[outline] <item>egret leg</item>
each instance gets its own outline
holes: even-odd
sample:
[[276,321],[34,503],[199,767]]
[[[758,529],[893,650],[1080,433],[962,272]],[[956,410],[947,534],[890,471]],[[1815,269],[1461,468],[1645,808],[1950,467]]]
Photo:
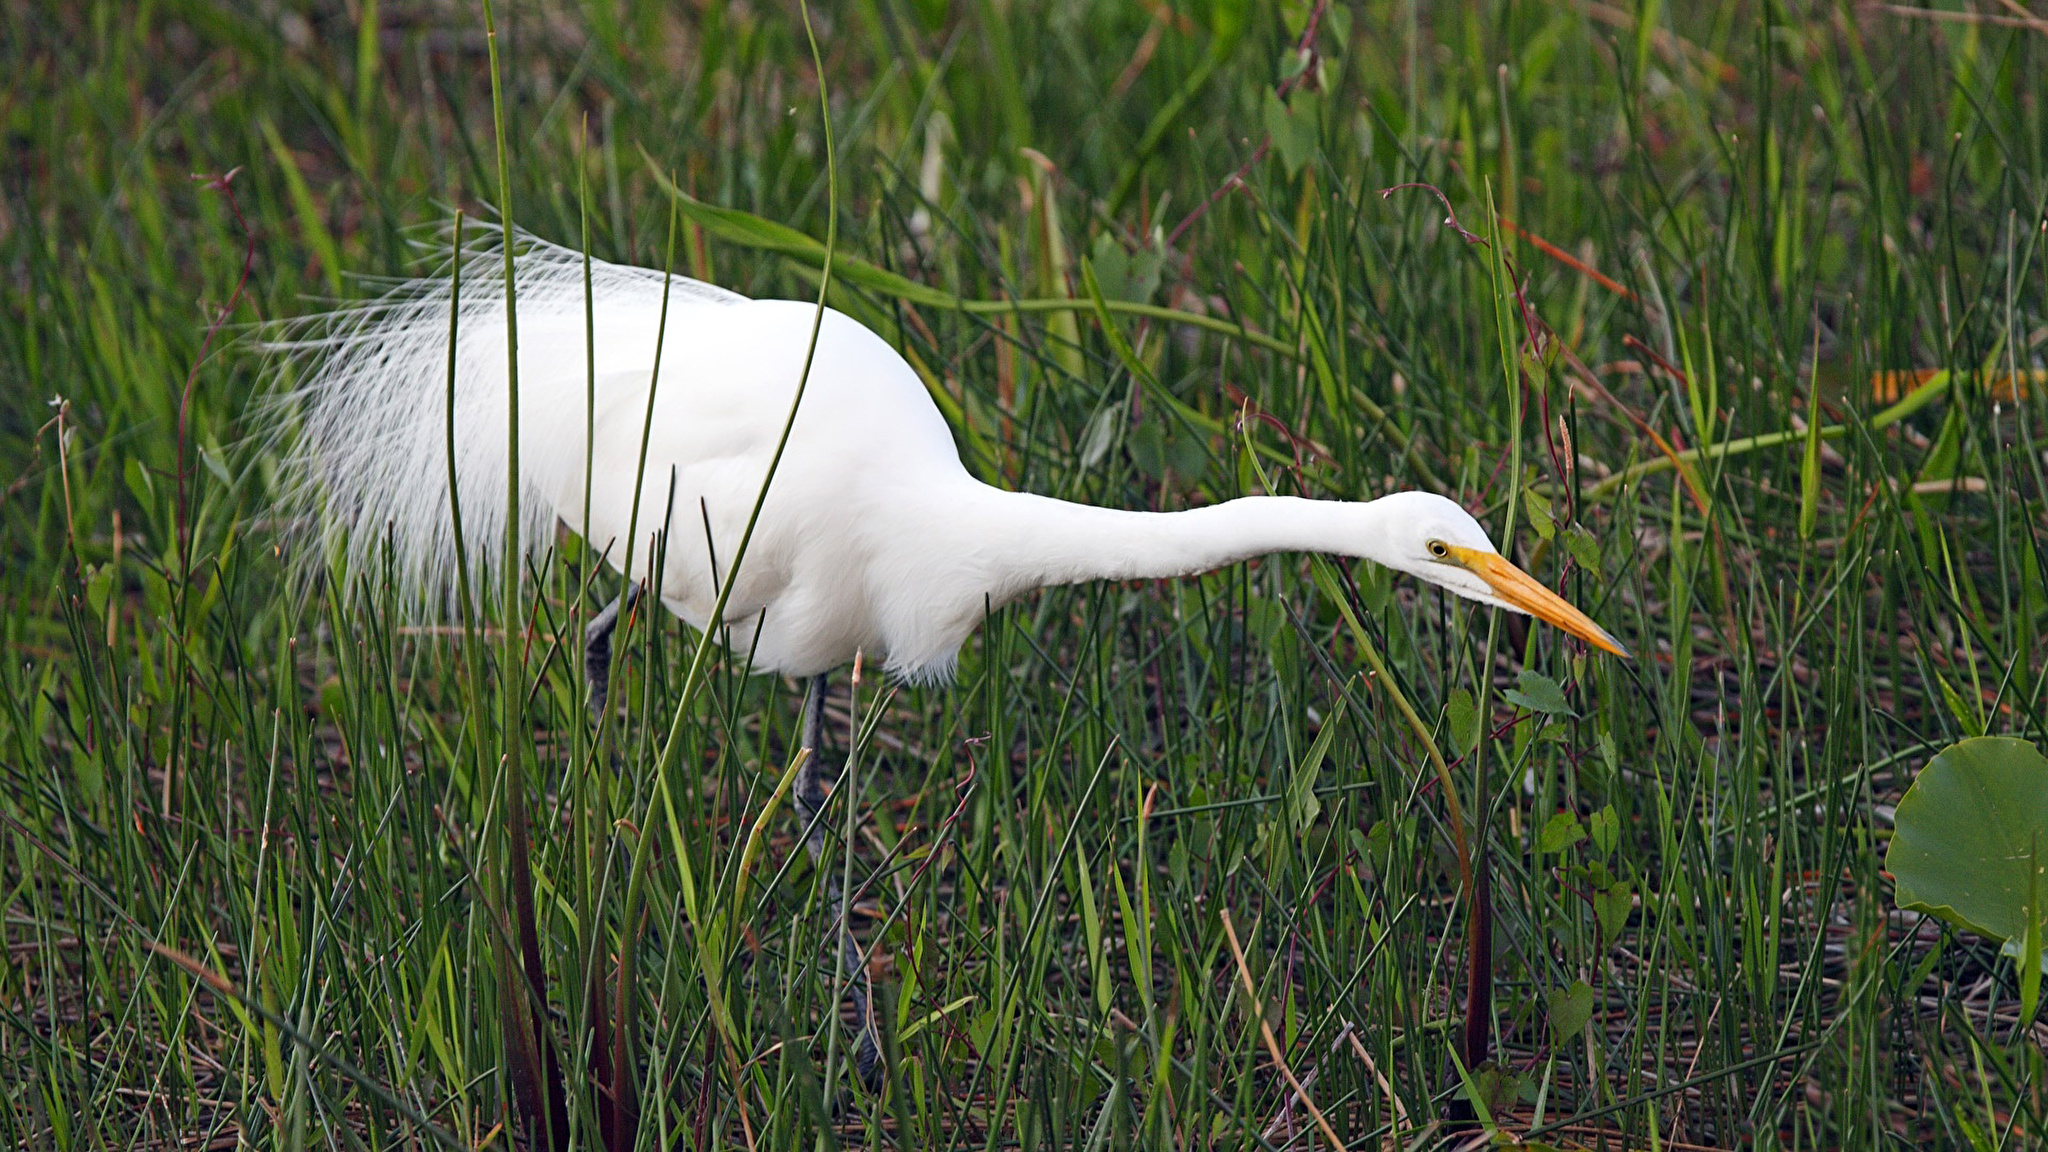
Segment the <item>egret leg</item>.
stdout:
[[589,707],[594,722],[602,719],[607,704],[611,661],[611,639],[622,611],[630,611],[645,590],[640,581],[629,582],[626,590],[590,621],[585,630],[585,664],[590,693]]
[[826,865],[823,821],[817,818],[827,800],[819,754],[823,745],[825,696],[829,677],[821,674],[810,679],[805,702],[802,731],[802,747],[810,751],[792,789],[795,810],[805,830],[806,848],[814,866],[825,875],[828,902],[833,909],[833,922],[827,944],[837,952],[839,970],[860,1023],[854,1051],[856,1069],[863,1083],[872,1089],[879,1085],[881,1054],[871,1007],[868,977],[860,949],[847,925],[846,897],[834,871]]

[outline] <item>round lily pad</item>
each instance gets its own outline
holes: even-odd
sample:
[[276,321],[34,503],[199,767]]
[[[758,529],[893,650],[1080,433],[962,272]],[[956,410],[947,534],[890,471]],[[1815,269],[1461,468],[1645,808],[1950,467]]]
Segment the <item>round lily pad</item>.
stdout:
[[1965,740],[1941,752],[1921,771],[1898,806],[1885,868],[1896,878],[1895,900],[1902,909],[1931,913],[1960,927],[2001,941],[2018,939],[2025,933],[2030,913],[2037,918],[2048,899],[2048,761],[2031,743],[2009,737],[1981,737]]

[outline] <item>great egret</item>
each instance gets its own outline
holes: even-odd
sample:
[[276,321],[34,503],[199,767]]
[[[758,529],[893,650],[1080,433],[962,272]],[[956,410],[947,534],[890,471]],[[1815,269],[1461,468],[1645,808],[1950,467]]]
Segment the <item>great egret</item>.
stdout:
[[[654,270],[590,261],[587,297],[582,255],[526,237],[515,255],[523,541],[545,541],[559,520],[621,567],[635,590],[651,581],[663,606],[699,630],[708,624],[721,579],[734,581],[723,619],[734,652],[751,656],[752,668],[809,680],[804,745],[816,748],[826,675],[863,652],[905,680],[944,680],[962,643],[990,609],[1052,584],[1185,576],[1272,552],[1317,551],[1371,560],[1483,603],[1533,615],[1617,656],[1628,652],[1585,615],[1501,556],[1473,517],[1444,496],[1410,490],[1359,503],[1255,496],[1173,513],[1126,512],[1000,489],[976,479],[962,464],[950,430],[913,369],[883,338],[840,312],[825,311],[803,401],[743,564],[728,572],[804,369],[817,311],[813,303],[752,299]],[[330,314],[323,334],[292,345],[308,370],[296,394],[303,424],[289,463],[298,495],[349,573],[380,571],[388,546],[403,593],[417,602],[448,596],[455,578],[452,504],[459,493],[464,544],[478,574],[501,565],[507,481],[507,313],[500,256],[477,249],[459,256],[460,307],[444,278],[418,280],[377,301]],[[587,633],[595,708],[601,709],[614,602]],[[823,783],[810,771],[797,789],[799,813],[813,829]],[[450,492],[446,420],[450,353],[453,357],[456,492]],[[874,1058],[872,1036],[863,1030],[862,1064]]]

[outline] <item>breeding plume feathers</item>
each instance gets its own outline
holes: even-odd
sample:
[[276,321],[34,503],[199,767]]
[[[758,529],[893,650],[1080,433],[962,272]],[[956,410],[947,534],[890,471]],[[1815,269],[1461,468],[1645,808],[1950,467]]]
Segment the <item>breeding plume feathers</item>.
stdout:
[[[300,551],[305,563],[338,562],[349,584],[384,571],[386,545],[403,604],[432,612],[449,606],[456,591],[456,512],[472,578],[482,592],[503,560],[508,468],[507,306],[501,233],[492,228],[485,238],[450,256],[435,275],[400,282],[382,296],[296,322],[267,347],[287,360],[300,380],[271,408],[272,427],[293,446],[284,455],[285,508],[316,545]],[[592,259],[586,276],[582,253],[515,232],[513,270],[520,354],[521,459],[520,538],[529,550],[551,539],[556,518],[579,510],[555,507],[546,493],[581,489],[589,412],[605,410],[609,382],[644,398],[665,291],[672,324],[680,311],[742,304],[748,298],[702,282]],[[453,356],[455,489],[450,487],[448,408]]]

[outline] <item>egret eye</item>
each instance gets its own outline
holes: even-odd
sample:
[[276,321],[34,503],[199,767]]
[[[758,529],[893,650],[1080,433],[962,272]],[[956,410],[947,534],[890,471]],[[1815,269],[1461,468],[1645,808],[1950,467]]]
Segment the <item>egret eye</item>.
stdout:
[[1449,547],[1440,540],[1429,540],[1425,546],[1432,557],[1440,560],[1447,559],[1450,553]]

